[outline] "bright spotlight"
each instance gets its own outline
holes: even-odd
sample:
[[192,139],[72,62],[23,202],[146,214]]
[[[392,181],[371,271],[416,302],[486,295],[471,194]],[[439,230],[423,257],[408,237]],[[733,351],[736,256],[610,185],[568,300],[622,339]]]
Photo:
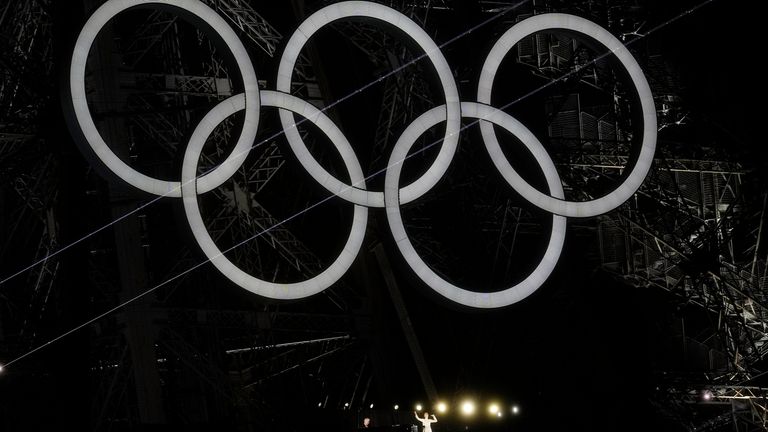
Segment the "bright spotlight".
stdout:
[[394,410],[399,410],[399,405],[395,404],[394,406]]
[[349,403],[345,403],[344,405],[345,407],[349,407]]
[[316,405],[319,407],[322,407],[322,402],[320,402]]
[[374,404],[372,404],[374,403],[370,404],[370,409],[373,409],[374,408]]
[[443,413],[445,413],[447,410],[447,405],[443,402],[439,402],[436,407],[438,412]]
[[3,369],[3,367],[4,366],[0,365],[0,373],[2,373]]
[[710,401],[711,400],[713,396],[712,392],[708,390],[704,390],[702,393],[702,399],[706,401]]
[[423,407],[422,406],[421,404],[416,404],[415,408],[417,412],[418,411],[421,411]]
[[500,410],[497,414],[497,417],[501,418],[502,417],[502,413]]
[[519,411],[519,407],[516,405],[514,405],[511,410],[513,414],[518,414],[520,410]]
[[471,400],[470,402],[469,400],[462,403],[461,409],[463,413],[464,414],[469,416],[470,415],[474,414],[475,410],[475,405]]
[[498,404],[494,403],[493,403],[489,405],[488,409],[489,413],[494,415],[498,413],[499,413],[499,408]]

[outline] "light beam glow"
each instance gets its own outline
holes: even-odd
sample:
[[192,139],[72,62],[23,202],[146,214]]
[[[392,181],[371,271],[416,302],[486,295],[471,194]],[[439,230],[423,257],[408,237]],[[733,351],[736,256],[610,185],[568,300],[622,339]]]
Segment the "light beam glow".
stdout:
[[441,413],[443,413],[447,412],[447,404],[443,402],[439,402],[436,407],[437,411]]
[[467,416],[470,416],[474,414],[476,408],[474,402],[467,400],[462,403],[461,408],[462,413]]

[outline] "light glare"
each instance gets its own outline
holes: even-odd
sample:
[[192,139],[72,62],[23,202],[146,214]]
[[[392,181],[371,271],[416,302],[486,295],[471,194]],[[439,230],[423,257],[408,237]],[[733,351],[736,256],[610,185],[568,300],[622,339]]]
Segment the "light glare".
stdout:
[[462,411],[465,415],[470,415],[474,414],[475,410],[475,406],[473,402],[471,401],[464,401],[461,407]]
[[447,410],[447,405],[443,402],[441,402],[437,404],[437,408],[438,412],[443,413],[445,413]]

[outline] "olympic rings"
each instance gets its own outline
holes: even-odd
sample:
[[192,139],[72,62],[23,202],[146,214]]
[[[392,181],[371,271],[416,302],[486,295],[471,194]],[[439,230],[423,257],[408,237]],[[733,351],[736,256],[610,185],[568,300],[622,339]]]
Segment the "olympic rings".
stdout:
[[[449,300],[474,308],[494,308],[506,306],[526,298],[542,285],[553,271],[564,244],[567,217],[588,217],[614,210],[636,192],[650,169],[656,145],[656,113],[650,88],[638,64],[621,42],[600,26],[582,18],[564,14],[543,14],[526,19],[510,28],[493,47],[483,66],[478,87],[478,102],[461,102],[451,70],[437,45],[418,25],[404,15],[386,6],[368,1],[345,1],[324,7],[306,19],[288,41],[279,66],[275,91],[259,90],[255,72],[245,49],[234,32],[216,12],[197,0],[109,0],[89,18],[76,42],[70,70],[70,87],[75,117],[85,139],[102,163],[126,183],[151,194],[181,198],[193,234],[201,249],[217,269],[233,283],[260,296],[276,299],[300,299],[319,293],[339,280],[351,266],[361,247],[367,224],[368,208],[383,207],[396,244],[405,260],[424,283]],[[87,104],[85,90],[85,68],[89,50],[101,28],[113,17],[129,8],[146,5],[165,5],[184,11],[205,22],[230,48],[242,75],[244,91],[221,102],[205,115],[193,132],[183,158],[180,182],[163,181],[141,174],[118,158],[98,133]],[[523,38],[536,32],[557,29],[587,36],[610,50],[626,70],[637,92],[644,122],[641,148],[636,163],[621,185],[606,196],[587,202],[566,201],[559,175],[545,148],[531,131],[513,117],[491,106],[491,92],[498,68],[505,55]],[[302,282],[281,284],[261,280],[241,270],[223,255],[207,231],[198,206],[197,196],[221,185],[241,166],[256,139],[261,105],[277,108],[290,147],[312,178],[333,194],[354,205],[353,223],[346,244],[334,262],[320,274]],[[290,94],[293,70],[303,45],[321,28],[342,18],[367,18],[387,23],[406,34],[423,50],[435,69],[444,89],[445,103],[422,114],[407,127],[395,144],[386,172],[384,192],[367,191],[361,166],[353,147],[332,120],[316,107]],[[513,189],[536,206],[551,213],[553,220],[551,236],[542,260],[530,275],[514,286],[491,293],[473,292],[454,285],[438,276],[420,257],[408,239],[399,207],[426,194],[445,174],[456,151],[463,117],[478,119],[484,143],[496,168]],[[213,170],[197,179],[197,166],[204,144],[217,125],[233,114],[245,110],[245,125],[232,153]],[[327,136],[341,156],[349,175],[351,184],[345,184],[325,170],[311,154],[296,129],[295,114],[305,117]],[[446,131],[437,157],[424,175],[405,187],[399,185],[402,163],[419,137],[440,122],[446,122]],[[519,176],[504,155],[493,129],[494,123],[516,136],[540,164],[550,193],[539,192]]]

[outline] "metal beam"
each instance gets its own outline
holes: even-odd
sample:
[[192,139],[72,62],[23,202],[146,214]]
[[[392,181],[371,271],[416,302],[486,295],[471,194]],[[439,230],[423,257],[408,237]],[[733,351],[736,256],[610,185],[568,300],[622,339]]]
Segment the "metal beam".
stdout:
[[388,289],[400,322],[401,326],[426,393],[432,402],[436,401],[438,396],[437,390],[426,362],[412,323],[409,316],[393,273],[386,252],[380,243],[373,250],[378,262],[385,283]]

